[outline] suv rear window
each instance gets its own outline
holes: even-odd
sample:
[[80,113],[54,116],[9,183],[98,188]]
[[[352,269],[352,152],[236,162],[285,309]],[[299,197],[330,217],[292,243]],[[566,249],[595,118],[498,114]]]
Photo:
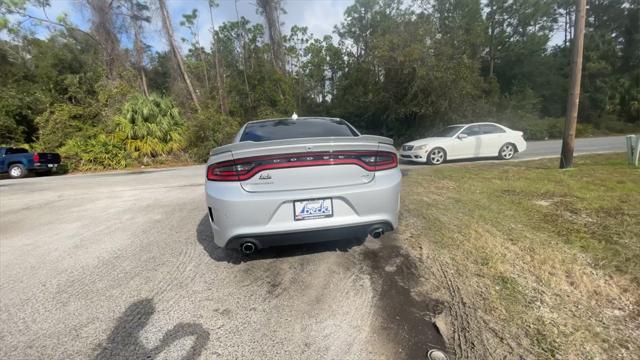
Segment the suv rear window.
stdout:
[[346,121],[339,119],[307,118],[294,120],[290,119],[280,119],[261,121],[247,124],[239,141],[252,141],[256,142],[300,138],[323,137],[351,137],[358,136],[357,131],[350,126]]

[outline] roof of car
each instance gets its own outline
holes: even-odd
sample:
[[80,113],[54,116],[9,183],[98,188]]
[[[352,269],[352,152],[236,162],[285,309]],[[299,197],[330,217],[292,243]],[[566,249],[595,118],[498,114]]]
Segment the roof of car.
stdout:
[[499,124],[491,122],[477,122],[475,123],[457,124],[449,125],[452,126],[461,126],[478,125],[488,124],[495,125],[499,125]]
[[[306,120],[304,119],[329,120],[342,120],[338,118],[315,116],[310,116],[312,117],[299,117],[295,119],[295,121]],[[254,123],[270,121],[292,120],[293,120],[290,116],[289,118],[274,118],[264,119],[254,120],[247,122],[247,124]]]

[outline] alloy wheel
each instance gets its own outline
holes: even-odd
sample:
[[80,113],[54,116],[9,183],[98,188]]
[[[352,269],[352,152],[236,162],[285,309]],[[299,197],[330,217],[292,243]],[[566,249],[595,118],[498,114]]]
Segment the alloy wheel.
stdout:
[[443,150],[439,149],[435,149],[430,152],[429,157],[430,162],[437,165],[442,163],[444,161],[445,155]]
[[507,144],[503,146],[501,150],[501,157],[504,159],[508,159],[512,158],[515,153],[515,150],[512,144]]

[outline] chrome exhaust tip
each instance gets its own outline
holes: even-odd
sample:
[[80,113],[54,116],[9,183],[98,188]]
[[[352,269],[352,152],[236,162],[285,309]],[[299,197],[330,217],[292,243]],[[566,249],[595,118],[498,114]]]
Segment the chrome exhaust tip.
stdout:
[[370,235],[375,239],[377,239],[381,237],[384,233],[384,229],[380,227],[379,228],[375,228],[370,231]]
[[250,255],[254,253],[257,249],[256,245],[253,243],[248,241],[243,243],[242,243],[240,247],[241,252],[245,255]]

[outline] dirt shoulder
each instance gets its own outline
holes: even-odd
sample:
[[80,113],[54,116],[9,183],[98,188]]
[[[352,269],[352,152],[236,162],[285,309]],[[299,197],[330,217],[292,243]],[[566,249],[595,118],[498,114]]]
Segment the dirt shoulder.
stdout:
[[459,359],[493,358],[586,359],[612,358],[633,359],[640,353],[640,243],[640,170],[628,167],[623,154],[585,156],[577,158],[575,170],[557,171],[557,159],[515,163],[473,164],[462,166],[427,167],[409,172],[403,184],[403,220],[398,234],[418,262],[423,282],[418,291],[445,304],[443,312],[433,319],[445,337],[449,350]]

